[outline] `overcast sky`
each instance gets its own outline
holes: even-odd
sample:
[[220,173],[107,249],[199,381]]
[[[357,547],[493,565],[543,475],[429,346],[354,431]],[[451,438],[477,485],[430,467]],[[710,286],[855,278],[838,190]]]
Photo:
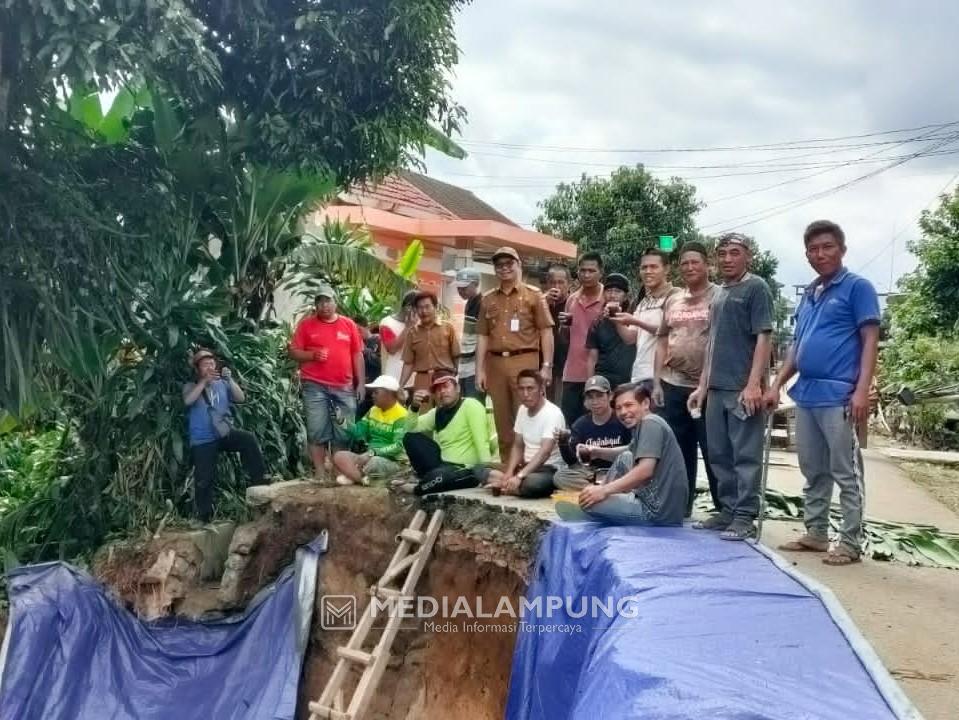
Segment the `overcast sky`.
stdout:
[[[705,206],[697,221],[706,232],[741,228],[780,257],[779,280],[789,285],[808,281],[810,272],[802,253],[802,229],[810,220],[825,217],[841,223],[848,235],[847,265],[871,278],[881,292],[889,289],[889,280],[914,267],[904,242],[917,236],[917,217],[959,170],[959,125],[824,143],[802,149],[680,153],[622,152],[629,149],[708,148],[780,143],[866,134],[959,121],[959,41],[959,0],[806,2],[651,0],[627,3],[608,0],[477,0],[460,14],[456,31],[463,54],[454,79],[454,95],[470,114],[462,138],[471,156],[460,162],[431,153],[427,159],[428,174],[468,188],[518,222],[528,226],[539,213],[537,205],[560,181],[577,179],[581,173],[604,175],[620,164],[643,163],[660,178],[676,174],[694,183]],[[916,153],[936,150],[941,155],[918,158],[796,208],[782,208]],[[719,166],[669,169],[663,166]]]

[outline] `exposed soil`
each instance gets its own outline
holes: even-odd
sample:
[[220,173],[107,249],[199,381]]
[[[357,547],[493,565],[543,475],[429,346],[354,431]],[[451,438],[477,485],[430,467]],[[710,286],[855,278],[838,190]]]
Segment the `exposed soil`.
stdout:
[[954,512],[959,513],[959,468],[940,464],[913,462],[905,462],[900,465],[912,481],[924,488],[939,501]]
[[[355,595],[361,610],[368,600],[368,591],[385,570],[396,547],[395,536],[409,521],[419,505],[414,499],[389,494],[385,490],[297,488],[278,495],[260,522],[262,529],[242,584],[252,591],[291,559],[293,550],[326,528],[329,533],[329,550],[322,560],[318,599],[324,595]],[[394,642],[390,662],[368,716],[372,720],[392,719],[501,718],[504,710],[515,637],[515,619],[479,620],[480,624],[510,625],[508,632],[479,632],[468,626],[476,621],[460,616],[448,622],[436,618],[437,627],[426,627],[423,621],[408,621]],[[501,511],[481,504],[436,497],[424,504],[428,513],[441,506],[448,512],[433,555],[417,587],[417,594],[453,605],[463,596],[474,608],[477,596],[484,609],[495,609],[503,596],[511,599],[515,607],[526,588],[526,574],[544,522],[525,514]],[[307,702],[318,698],[333,669],[336,647],[347,642],[349,632],[321,630],[319,609],[316,610],[300,693],[300,717],[308,718]],[[372,635],[367,647],[373,647],[377,634]]]

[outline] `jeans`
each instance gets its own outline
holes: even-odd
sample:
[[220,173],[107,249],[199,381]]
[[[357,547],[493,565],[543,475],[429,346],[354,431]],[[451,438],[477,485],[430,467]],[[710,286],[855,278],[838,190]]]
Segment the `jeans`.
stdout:
[[414,432],[403,435],[403,444],[412,468],[419,480],[413,494],[420,495],[476,487],[479,483],[472,469],[464,466],[443,461],[439,444],[423,433]]
[[739,392],[709,389],[705,413],[709,463],[716,477],[717,487],[721,513],[731,521],[742,524],[751,523],[757,518],[760,505],[760,491],[764,444],[765,420],[762,412],[749,416],[744,416],[739,400]]
[[862,456],[855,427],[845,407],[806,408],[796,407],[796,434],[799,465],[806,480],[804,490],[804,522],[809,536],[828,541],[829,513],[834,483],[838,485],[842,520],[840,543],[857,554],[861,553],[864,493]]
[[716,477],[710,465],[707,443],[706,423],[704,419],[693,419],[687,408],[687,401],[694,389],[661,382],[663,393],[663,405],[655,410],[668,423],[674,434],[684,458],[689,490],[689,497],[686,515],[690,516],[696,491],[698,464],[697,446],[702,451],[710,493],[715,509],[720,509]]
[[193,446],[191,451],[194,467],[194,503],[196,516],[204,522],[209,521],[213,514],[213,496],[217,472],[217,461],[220,452],[239,452],[242,465],[251,485],[263,484],[266,468],[263,456],[254,435],[247,431],[234,429],[225,437],[211,442]]
[[563,382],[563,386],[561,404],[561,409],[566,421],[567,427],[571,427],[576,419],[585,414],[584,395],[585,382]]
[[336,388],[304,380],[302,391],[305,410],[308,440],[311,444],[320,445],[331,443],[339,447],[346,447],[347,437],[344,427],[354,420],[356,409],[356,398],[353,390]]
[[[584,510],[591,519],[609,524],[626,525],[653,525],[653,519],[647,508],[633,492],[612,494],[606,499]],[[634,466],[633,455],[629,450],[624,450],[616,459],[607,474],[607,483],[618,479],[627,473]]]

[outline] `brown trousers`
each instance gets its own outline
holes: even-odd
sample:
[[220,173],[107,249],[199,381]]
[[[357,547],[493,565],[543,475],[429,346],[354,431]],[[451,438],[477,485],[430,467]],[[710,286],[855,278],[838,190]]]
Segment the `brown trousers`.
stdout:
[[534,352],[507,357],[503,357],[492,354],[487,354],[485,371],[488,394],[491,398],[496,429],[501,463],[507,463],[514,438],[513,428],[517,412],[520,405],[516,384],[519,372],[525,369],[537,370],[539,366],[539,354]]

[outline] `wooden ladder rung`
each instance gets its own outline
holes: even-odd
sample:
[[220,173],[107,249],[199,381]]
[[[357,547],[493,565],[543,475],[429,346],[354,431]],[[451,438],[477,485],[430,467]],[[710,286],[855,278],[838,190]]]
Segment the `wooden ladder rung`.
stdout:
[[371,593],[382,600],[399,599],[405,597],[402,592],[402,591],[391,588],[387,588],[378,586],[373,586],[371,589]]
[[352,649],[345,647],[337,647],[337,655],[341,658],[348,661],[365,666],[370,665],[375,659],[375,655],[359,650]]
[[426,537],[426,533],[422,531],[405,528],[397,535],[397,540],[405,540],[411,542],[411,543],[422,544]]
[[319,702],[309,702],[308,708],[312,715],[323,720],[352,720],[352,716],[347,712],[343,712],[322,706]]

